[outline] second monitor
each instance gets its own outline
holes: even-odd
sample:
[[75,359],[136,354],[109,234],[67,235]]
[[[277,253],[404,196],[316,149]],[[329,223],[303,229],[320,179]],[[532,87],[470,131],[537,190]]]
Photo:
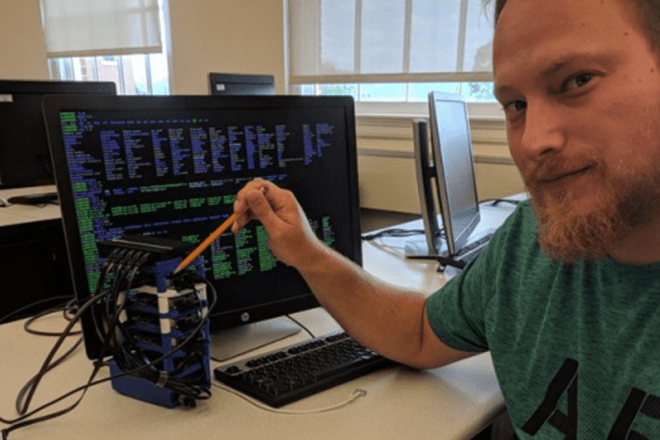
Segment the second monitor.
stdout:
[[[415,152],[419,190],[429,255],[443,255],[454,256],[467,246],[472,234],[480,221],[480,214],[473,161],[471,135],[466,102],[460,95],[432,92],[429,95],[429,113],[431,141],[430,155],[427,139],[427,125],[425,121],[416,121],[414,127]],[[436,208],[436,196],[438,200],[444,235],[438,224],[438,212]]]
[[113,82],[48,81],[0,80],[0,188],[28,187],[55,184],[51,157],[47,141],[42,104],[43,96],[53,94],[92,94],[115,95],[117,90]]
[[275,80],[273,75],[238,74],[228,73],[209,73],[210,94],[215,95],[275,95]]

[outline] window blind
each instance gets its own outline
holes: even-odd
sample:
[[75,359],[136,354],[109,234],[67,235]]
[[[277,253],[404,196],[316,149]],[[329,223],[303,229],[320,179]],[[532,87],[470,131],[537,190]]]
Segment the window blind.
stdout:
[[158,0],[40,0],[43,26],[46,40],[48,58],[114,55],[126,55],[142,53],[162,53]]
[[289,42],[290,82],[294,84],[337,83],[437,82],[492,81],[492,43],[493,37],[492,2],[486,8],[480,0],[289,0]]

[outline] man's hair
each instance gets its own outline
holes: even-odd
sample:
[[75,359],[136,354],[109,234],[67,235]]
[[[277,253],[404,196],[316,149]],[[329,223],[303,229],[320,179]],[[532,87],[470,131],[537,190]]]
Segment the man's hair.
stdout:
[[[496,0],[495,3],[495,12],[494,10],[495,24],[496,24],[500,14],[507,0]],[[484,3],[487,5],[491,3],[491,0],[484,0]]]
[[[660,59],[660,0],[619,0],[617,1],[628,2],[636,11],[636,17],[643,33],[645,34],[653,50],[657,53]],[[499,17],[507,1],[508,0],[495,0],[494,23],[496,24]],[[484,4],[487,5],[492,1],[490,0],[484,0]]]

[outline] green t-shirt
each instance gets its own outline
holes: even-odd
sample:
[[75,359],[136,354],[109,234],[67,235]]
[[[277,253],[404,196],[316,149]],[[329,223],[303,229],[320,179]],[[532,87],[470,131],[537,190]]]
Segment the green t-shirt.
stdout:
[[451,347],[469,351],[490,351],[500,386],[517,435],[521,438],[564,439],[574,438],[587,439],[660,438],[660,263],[643,266],[627,266],[608,260],[597,263],[581,262],[570,266],[551,261],[542,254],[536,241],[535,216],[528,204],[524,202],[497,232],[486,250],[458,276],[429,299],[427,313],[433,328],[439,338]]

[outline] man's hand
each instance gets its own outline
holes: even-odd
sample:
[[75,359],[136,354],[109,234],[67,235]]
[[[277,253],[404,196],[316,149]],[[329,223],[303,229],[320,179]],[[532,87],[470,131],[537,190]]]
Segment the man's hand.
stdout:
[[237,195],[233,210],[239,214],[232,228],[233,233],[238,233],[252,218],[261,221],[267,231],[271,250],[278,259],[298,269],[322,305],[346,331],[364,344],[393,359],[420,368],[435,367],[463,358],[472,354],[457,351],[448,347],[438,339],[428,322],[425,311],[426,295],[397,288],[381,283],[356,264],[324,245],[313,232],[302,209],[291,192],[284,190],[265,180],[256,179],[245,186]]
[[267,231],[271,250],[280,261],[300,269],[302,266],[311,264],[323,246],[311,229],[306,217],[295,197],[290,191],[282,189],[270,182],[262,179],[255,179],[246,185],[237,195],[233,211],[239,215],[232,227],[232,232],[237,233],[251,220],[255,219],[261,222]]

